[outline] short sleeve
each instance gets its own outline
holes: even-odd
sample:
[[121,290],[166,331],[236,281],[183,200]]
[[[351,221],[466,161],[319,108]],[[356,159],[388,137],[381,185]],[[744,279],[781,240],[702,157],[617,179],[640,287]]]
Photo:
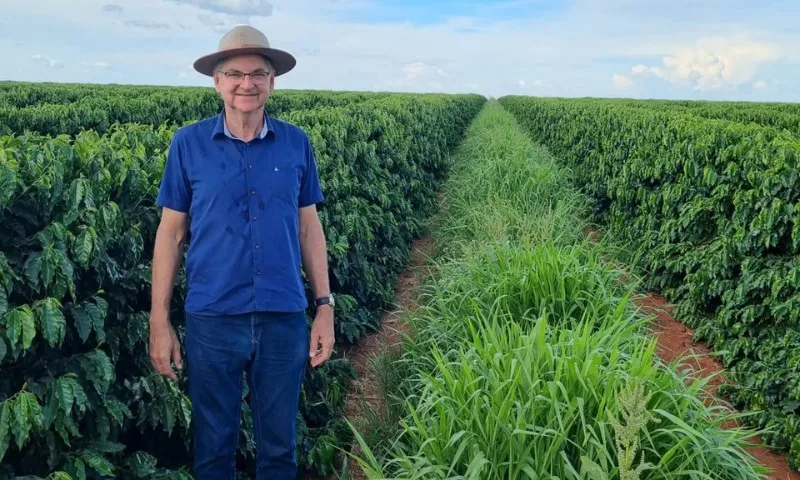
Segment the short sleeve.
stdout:
[[306,169],[301,184],[298,204],[301,208],[322,202],[325,199],[321,188],[315,156],[313,148],[307,135],[303,135]]
[[191,191],[185,169],[185,159],[182,154],[179,137],[176,131],[171,142],[159,191],[156,201],[157,205],[181,212],[188,212],[191,202]]

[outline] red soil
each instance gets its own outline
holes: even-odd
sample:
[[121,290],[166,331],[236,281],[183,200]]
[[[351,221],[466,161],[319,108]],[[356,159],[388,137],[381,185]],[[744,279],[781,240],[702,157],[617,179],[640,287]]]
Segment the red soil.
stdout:
[[[400,275],[395,290],[396,297],[395,308],[384,313],[380,330],[359,340],[358,344],[345,354],[354,366],[357,376],[351,386],[347,399],[346,418],[353,423],[358,431],[364,431],[364,408],[370,409],[378,418],[382,418],[387,410],[379,390],[379,381],[375,374],[372,362],[375,357],[386,350],[397,351],[402,346],[403,338],[410,334],[410,325],[403,320],[401,315],[415,309],[417,305],[417,296],[421,284],[427,272],[426,259],[434,250],[436,246],[432,238],[428,237],[415,242],[412,248],[412,256],[410,264]],[[356,462],[349,460],[351,479],[358,480],[366,478]],[[353,454],[360,455],[361,451],[356,442],[351,449]]]

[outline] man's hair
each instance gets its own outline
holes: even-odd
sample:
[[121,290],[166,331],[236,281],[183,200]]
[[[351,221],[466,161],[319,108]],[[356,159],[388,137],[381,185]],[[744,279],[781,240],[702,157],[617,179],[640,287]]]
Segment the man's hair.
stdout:
[[[268,58],[262,56],[262,57],[266,63],[268,70],[270,73],[274,73],[275,69],[271,62]],[[220,71],[220,70],[222,66],[229,58],[225,58],[218,61],[214,67],[214,71]]]

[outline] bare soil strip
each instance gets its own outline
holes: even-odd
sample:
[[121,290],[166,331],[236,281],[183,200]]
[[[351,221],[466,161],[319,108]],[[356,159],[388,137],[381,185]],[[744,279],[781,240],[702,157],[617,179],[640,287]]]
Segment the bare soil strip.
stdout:
[[[426,260],[434,251],[436,247],[434,239],[430,236],[413,242],[411,263],[401,272],[395,289],[396,297],[395,308],[383,314],[381,329],[361,339],[356,346],[346,353],[354,367],[357,377],[353,380],[347,398],[346,418],[360,430],[363,425],[364,408],[369,408],[379,419],[385,414],[386,408],[383,398],[378,390],[379,384],[372,363],[376,356],[388,349],[399,349],[402,345],[403,337],[410,333],[410,325],[403,320],[402,315],[406,312],[413,311],[417,305],[417,297],[421,285],[428,272]],[[356,462],[349,461],[351,479],[366,479]],[[353,444],[352,452],[357,455],[361,453],[358,444]]]

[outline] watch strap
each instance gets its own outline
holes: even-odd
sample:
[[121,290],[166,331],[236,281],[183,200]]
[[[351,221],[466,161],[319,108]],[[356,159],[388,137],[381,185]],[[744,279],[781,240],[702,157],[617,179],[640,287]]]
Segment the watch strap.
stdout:
[[323,305],[327,305],[332,303],[331,298],[330,296],[326,296],[315,299],[315,306],[319,307],[319,306]]

